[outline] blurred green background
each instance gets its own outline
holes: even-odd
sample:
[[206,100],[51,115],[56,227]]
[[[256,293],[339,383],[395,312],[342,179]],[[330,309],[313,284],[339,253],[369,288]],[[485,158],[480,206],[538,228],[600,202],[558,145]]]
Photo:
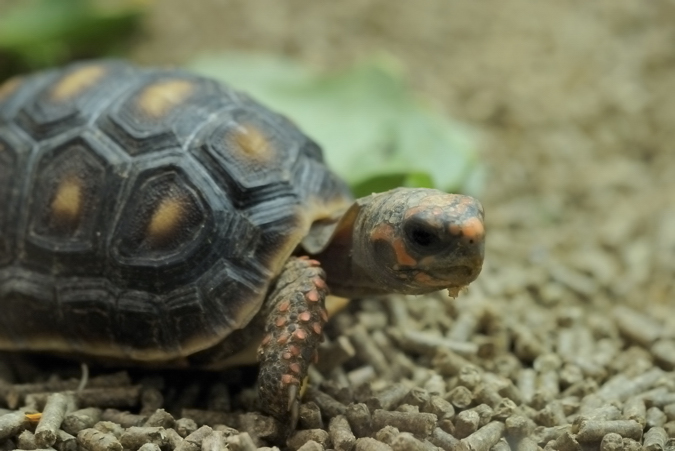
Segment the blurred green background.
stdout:
[[[409,87],[407,71],[396,58],[385,52],[374,52],[339,70],[325,71],[303,64],[282,52],[275,53],[252,51],[233,45],[229,52],[204,52],[179,61],[178,65],[223,81],[249,93],[266,105],[289,116],[308,134],[323,146],[329,165],[346,179],[358,196],[401,186],[427,187],[478,194],[481,187],[482,171],[477,158],[478,132],[445,116],[431,99],[421,96]],[[112,57],[130,57],[132,49],[145,39],[144,16],[157,2],[145,0],[0,0],[0,77],[4,79],[14,75],[85,58]],[[199,33],[199,24],[194,24],[195,32]]]

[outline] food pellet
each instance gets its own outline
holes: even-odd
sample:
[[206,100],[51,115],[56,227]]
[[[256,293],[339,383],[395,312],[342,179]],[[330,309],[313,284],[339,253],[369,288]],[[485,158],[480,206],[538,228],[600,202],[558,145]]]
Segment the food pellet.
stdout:
[[339,451],[350,451],[356,440],[356,438],[352,431],[348,421],[346,417],[342,415],[338,415],[330,420],[329,427],[329,435],[334,448]]
[[51,446],[56,442],[57,436],[57,432],[61,425],[66,414],[66,409],[69,402],[69,396],[62,393],[54,393],[48,397],[42,416],[35,430],[35,440],[38,446],[43,447],[47,447]]
[[377,430],[389,425],[397,428],[403,432],[410,432],[420,437],[428,437],[434,429],[437,419],[436,415],[428,413],[408,413],[383,410],[379,409],[373,412],[372,419],[373,428]]
[[77,436],[78,442],[90,451],[122,451],[122,445],[116,437],[109,433],[105,433],[92,428],[88,428],[80,431]]

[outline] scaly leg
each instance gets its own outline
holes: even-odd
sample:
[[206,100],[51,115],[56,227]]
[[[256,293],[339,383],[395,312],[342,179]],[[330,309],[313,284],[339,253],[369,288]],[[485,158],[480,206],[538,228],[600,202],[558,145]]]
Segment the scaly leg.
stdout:
[[302,257],[298,258],[293,257],[287,262],[265,306],[265,334],[258,351],[258,359],[260,363],[260,372],[258,380],[259,395],[263,409],[280,419],[290,419],[291,430],[295,428],[299,413],[299,397],[300,387],[307,374],[308,366],[316,359],[318,346],[322,339],[323,326],[328,318],[323,304],[328,291],[324,272],[317,261]]

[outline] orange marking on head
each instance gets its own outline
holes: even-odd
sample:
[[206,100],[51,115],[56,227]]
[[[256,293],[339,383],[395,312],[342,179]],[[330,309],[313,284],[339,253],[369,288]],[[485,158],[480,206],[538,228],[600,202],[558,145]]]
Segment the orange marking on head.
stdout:
[[12,77],[3,83],[0,87],[0,102],[6,98],[14,92],[19,86],[21,82],[19,77]]
[[288,341],[289,337],[289,335],[287,334],[282,334],[277,340],[277,344],[284,344]]
[[265,346],[270,342],[272,338],[271,335],[267,334],[269,335],[265,335],[261,343],[261,346]]
[[312,328],[313,330],[317,335],[321,333],[322,329],[321,325],[320,324],[315,322],[315,323],[312,324]]
[[370,234],[370,239],[376,241],[381,240],[390,243],[395,237],[394,228],[388,224],[379,224]]
[[309,311],[305,311],[301,313],[300,313],[298,317],[299,320],[305,322],[310,320],[311,318],[311,314]]
[[61,180],[57,187],[54,198],[51,203],[51,212],[57,222],[64,223],[73,224],[78,221],[83,209],[83,183],[78,177],[70,176]]
[[298,356],[300,355],[301,351],[301,350],[299,347],[291,345],[290,347],[289,345],[289,350],[292,355],[297,357]]
[[483,223],[478,218],[475,217],[467,219],[462,226],[462,233],[467,239],[476,240],[480,240],[485,235],[485,231]]
[[395,253],[398,265],[403,266],[414,266],[418,263],[413,257],[408,254],[405,244],[402,238],[396,238],[393,243],[391,243]]
[[285,360],[290,360],[292,356],[290,352],[286,352],[282,354],[282,358]]
[[276,319],[275,324],[277,327],[281,327],[285,325],[287,321],[286,322],[286,318],[280,317]]
[[385,241],[391,246],[394,251],[396,258],[398,264],[402,266],[414,266],[418,263],[413,257],[408,254],[405,244],[401,238],[396,237],[393,227],[387,224],[381,224],[373,230],[370,235],[371,239],[375,241]]
[[414,276],[414,280],[419,283],[424,284],[430,284],[436,281],[436,279],[435,279],[428,274],[424,272],[419,272]]
[[328,315],[325,309],[320,309],[320,314],[321,318],[325,324],[326,321],[327,323],[328,317]]
[[280,312],[286,312],[289,310],[290,306],[290,302],[286,300],[279,305],[278,310]]
[[190,96],[194,89],[193,85],[190,81],[184,80],[164,80],[155,83],[144,88],[138,97],[137,106],[145,115],[155,119],[165,116],[182,103]]
[[289,365],[289,369],[293,372],[297,374],[299,374],[301,371],[301,366],[297,363],[292,363]]
[[97,65],[91,65],[82,67],[66,75],[55,84],[50,91],[50,97],[52,101],[59,102],[71,99],[92,86],[104,76],[105,72],[104,67]]
[[292,337],[297,341],[302,341],[306,339],[307,338],[307,334],[304,330],[300,329],[298,329],[293,332]]
[[313,302],[318,302],[320,298],[319,294],[316,290],[312,290],[307,293],[306,293],[305,297],[308,301]]
[[177,232],[183,220],[185,212],[185,203],[184,199],[175,197],[166,197],[160,201],[153,214],[147,228],[147,233],[149,240],[158,243],[165,241]]
[[281,378],[281,382],[286,385],[295,384],[297,384],[299,381],[291,375],[289,374],[283,374]]

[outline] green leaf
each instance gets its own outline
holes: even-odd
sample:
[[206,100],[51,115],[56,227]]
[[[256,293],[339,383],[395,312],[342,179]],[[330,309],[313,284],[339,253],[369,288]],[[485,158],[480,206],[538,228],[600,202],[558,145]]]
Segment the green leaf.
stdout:
[[0,14],[0,52],[8,53],[23,60],[31,67],[36,67],[54,64],[83,52],[99,56],[107,48],[113,46],[118,39],[126,36],[138,20],[146,2],[135,0],[121,0],[112,5],[107,5],[100,0],[24,0],[21,4]]
[[283,58],[257,55],[231,54],[198,58],[189,65],[190,69],[224,81],[252,95],[263,103],[291,118],[324,148],[329,165],[348,181],[359,195],[403,185],[433,187],[445,190],[463,190],[467,181],[478,168],[475,133],[439,114],[417,99],[407,87],[400,65],[390,58],[377,58],[337,73],[317,74],[305,67]]

